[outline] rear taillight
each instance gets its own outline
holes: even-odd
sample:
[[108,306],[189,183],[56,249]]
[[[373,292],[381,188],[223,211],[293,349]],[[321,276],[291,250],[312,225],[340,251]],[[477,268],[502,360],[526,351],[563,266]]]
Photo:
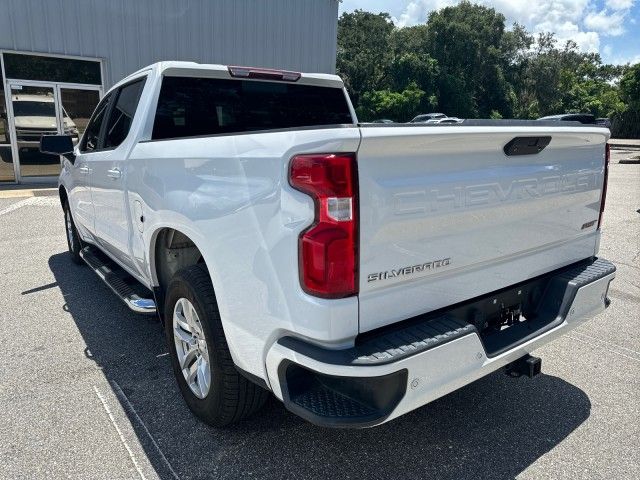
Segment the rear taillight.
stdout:
[[311,295],[327,298],[339,298],[358,294],[358,212],[357,201],[358,197],[357,168],[355,154],[307,154],[293,157],[290,164],[289,180],[292,187],[311,196],[315,204],[315,222],[299,236],[299,269],[302,288]]
[[601,198],[600,207],[600,211],[598,221],[598,229],[600,229],[603,217],[607,192],[608,177],[610,158],[610,146],[607,142],[605,149],[604,174],[603,182]]

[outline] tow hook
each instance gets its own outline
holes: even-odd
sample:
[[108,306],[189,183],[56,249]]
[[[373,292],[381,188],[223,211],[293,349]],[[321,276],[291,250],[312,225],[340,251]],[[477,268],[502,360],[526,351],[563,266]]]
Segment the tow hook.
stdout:
[[531,378],[541,373],[541,358],[532,356],[528,354],[509,364],[505,368],[505,373],[512,377],[518,377],[525,375]]

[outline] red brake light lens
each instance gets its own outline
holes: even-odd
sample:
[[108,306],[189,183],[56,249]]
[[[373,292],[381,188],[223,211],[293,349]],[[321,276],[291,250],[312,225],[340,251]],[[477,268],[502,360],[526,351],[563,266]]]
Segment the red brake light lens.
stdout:
[[299,267],[301,284],[306,293],[325,298],[340,298],[358,294],[358,251],[357,166],[355,154],[309,154],[296,156],[291,160],[289,178],[292,187],[311,196],[315,204],[315,219],[311,227],[300,234],[299,241]]
[[256,79],[273,80],[296,82],[301,78],[301,73],[292,71],[263,68],[246,67],[236,66],[228,66],[228,70],[231,76],[235,77]]
[[607,192],[608,176],[610,160],[610,146],[608,142],[605,147],[605,153],[604,174],[602,190],[600,207],[600,211],[598,220],[598,224],[597,228],[600,229],[603,217],[604,210],[605,206]]

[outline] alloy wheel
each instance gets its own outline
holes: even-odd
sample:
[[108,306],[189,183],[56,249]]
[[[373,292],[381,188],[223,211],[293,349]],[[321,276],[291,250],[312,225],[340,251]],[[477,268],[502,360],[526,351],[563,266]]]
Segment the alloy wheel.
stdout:
[[178,362],[186,382],[194,395],[201,399],[207,397],[211,384],[211,372],[208,347],[203,328],[198,315],[191,301],[183,297],[176,302],[173,313],[173,333]]

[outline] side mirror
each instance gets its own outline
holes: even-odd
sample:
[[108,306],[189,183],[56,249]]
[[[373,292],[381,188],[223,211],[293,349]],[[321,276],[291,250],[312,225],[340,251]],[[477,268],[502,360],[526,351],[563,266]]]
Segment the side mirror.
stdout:
[[40,152],[50,154],[61,155],[63,156],[73,163],[75,160],[73,140],[72,136],[68,135],[42,135],[40,142]]

